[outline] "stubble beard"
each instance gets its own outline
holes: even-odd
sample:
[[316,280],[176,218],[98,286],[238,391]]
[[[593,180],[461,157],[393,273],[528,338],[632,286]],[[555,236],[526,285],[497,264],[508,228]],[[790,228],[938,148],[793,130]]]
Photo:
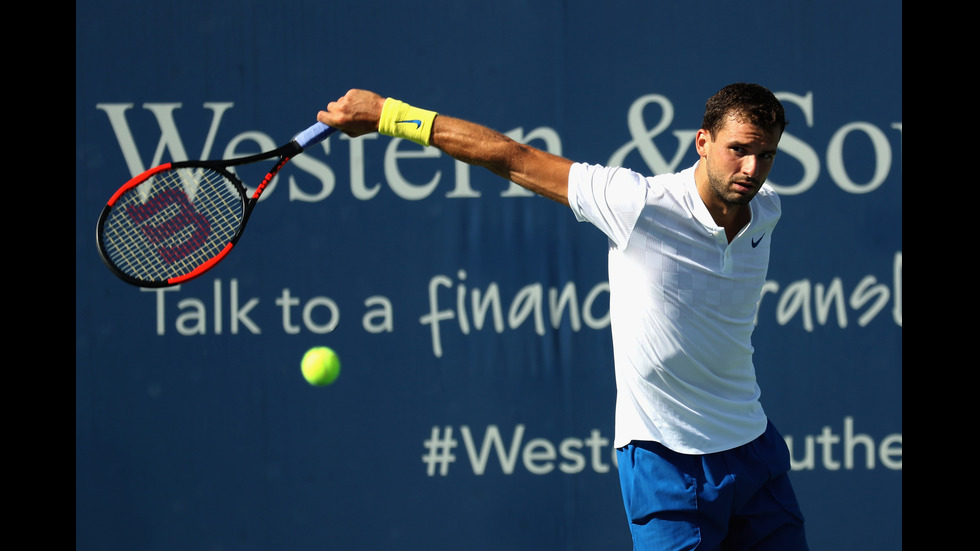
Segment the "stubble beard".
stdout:
[[[708,170],[707,175],[710,188],[715,195],[723,204],[731,206],[739,206],[749,204],[756,194],[762,185],[754,179],[730,180],[717,177],[712,171]],[[740,193],[731,189],[733,184],[738,182],[744,182],[751,186],[751,191],[744,193]]]

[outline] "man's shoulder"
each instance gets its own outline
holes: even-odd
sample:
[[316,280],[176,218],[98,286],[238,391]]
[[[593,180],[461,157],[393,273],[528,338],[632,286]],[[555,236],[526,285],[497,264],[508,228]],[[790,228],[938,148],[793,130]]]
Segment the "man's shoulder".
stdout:
[[781,204],[781,200],[779,195],[775,189],[768,183],[763,183],[758,192],[755,199],[770,203],[777,208],[779,208]]
[[769,219],[775,222],[781,217],[781,201],[780,197],[774,188],[767,183],[764,183],[756,195],[753,200],[757,214],[761,219]]

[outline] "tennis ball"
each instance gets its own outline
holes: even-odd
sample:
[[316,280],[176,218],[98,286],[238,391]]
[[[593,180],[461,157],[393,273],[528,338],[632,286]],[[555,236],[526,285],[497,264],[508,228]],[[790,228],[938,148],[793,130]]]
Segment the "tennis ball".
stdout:
[[340,361],[337,355],[331,348],[323,346],[310,348],[304,355],[301,362],[301,367],[302,373],[307,382],[314,386],[325,386],[334,382],[340,374]]

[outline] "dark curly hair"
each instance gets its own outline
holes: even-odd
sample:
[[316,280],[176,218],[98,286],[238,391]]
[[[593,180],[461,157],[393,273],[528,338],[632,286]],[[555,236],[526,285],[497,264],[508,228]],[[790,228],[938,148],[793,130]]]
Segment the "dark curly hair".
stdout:
[[757,84],[745,83],[734,83],[723,88],[707,101],[702,127],[714,136],[724,126],[728,117],[733,116],[738,120],[752,124],[767,132],[777,131],[781,135],[787,124],[783,106],[770,90]]

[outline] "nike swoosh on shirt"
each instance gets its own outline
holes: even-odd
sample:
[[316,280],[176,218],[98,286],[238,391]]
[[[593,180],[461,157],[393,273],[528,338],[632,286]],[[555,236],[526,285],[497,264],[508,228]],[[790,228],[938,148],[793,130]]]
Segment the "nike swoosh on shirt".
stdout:
[[406,123],[411,124],[415,124],[416,128],[420,128],[423,121],[416,119],[413,120],[408,120],[396,121],[396,124],[404,124]]
[[757,239],[753,239],[751,240],[751,244],[752,248],[756,248],[761,242],[765,235],[765,233],[764,233]]

